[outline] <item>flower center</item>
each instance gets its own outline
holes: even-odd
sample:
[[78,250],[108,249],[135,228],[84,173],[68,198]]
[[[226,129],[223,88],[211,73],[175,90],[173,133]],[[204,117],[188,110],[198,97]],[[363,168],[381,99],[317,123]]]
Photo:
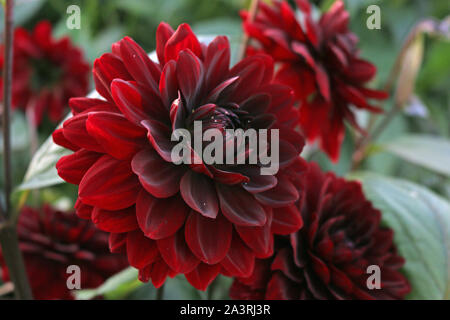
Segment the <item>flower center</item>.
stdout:
[[57,84],[61,79],[62,73],[62,69],[53,62],[45,58],[40,59],[36,59],[32,61],[32,70],[33,70],[31,78],[31,86],[33,90],[37,92],[45,88],[50,88]]

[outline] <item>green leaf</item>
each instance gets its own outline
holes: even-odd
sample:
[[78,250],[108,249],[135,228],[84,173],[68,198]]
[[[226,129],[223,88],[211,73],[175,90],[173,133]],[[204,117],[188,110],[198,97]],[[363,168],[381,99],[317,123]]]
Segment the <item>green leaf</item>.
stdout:
[[61,157],[72,153],[72,151],[63,148],[55,144],[50,136],[39,149],[35,154],[32,159],[25,175],[23,182],[18,186],[17,190],[26,190],[42,188],[65,182],[58,176],[55,164]]
[[436,136],[415,134],[398,138],[391,142],[384,144],[385,150],[409,162],[419,165],[443,175],[450,177],[450,141]]
[[407,299],[450,299],[450,203],[446,200],[425,188],[405,180],[391,178],[371,173],[354,173],[350,177],[361,181],[366,195],[383,214],[382,219],[383,224],[388,226],[395,231],[394,238],[399,254],[407,260],[403,270],[405,275],[411,283],[412,290]]
[[80,300],[88,300],[98,296],[103,296],[108,299],[120,299],[125,297],[134,290],[142,284],[137,278],[138,274],[138,270],[132,267],[129,267],[111,277],[102,284],[102,285],[95,289],[91,289],[81,290],[74,291],[76,298]]

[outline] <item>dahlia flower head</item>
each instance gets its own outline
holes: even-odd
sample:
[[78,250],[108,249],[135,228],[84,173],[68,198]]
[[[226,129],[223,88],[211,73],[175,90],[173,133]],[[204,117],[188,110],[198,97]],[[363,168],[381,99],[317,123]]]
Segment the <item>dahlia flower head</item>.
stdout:
[[[45,116],[55,123],[61,120],[70,97],[85,95],[88,89],[89,66],[83,57],[82,50],[72,45],[69,36],[56,40],[51,36],[51,24],[47,21],[41,21],[35,27],[33,31],[29,32],[23,28],[17,28],[14,33],[13,56],[13,70],[12,103],[13,108],[25,110],[30,116],[34,125],[39,125]],[[0,43],[0,71],[4,66],[3,45]],[[0,99],[3,94],[3,79],[0,79]]]
[[[219,273],[229,276],[249,276],[253,271],[255,257],[269,257],[273,251],[273,234],[288,234],[297,230],[301,224],[301,216],[295,204],[299,197],[298,187],[305,165],[299,155],[304,144],[302,136],[293,130],[297,113],[293,106],[293,94],[290,88],[273,82],[273,61],[268,55],[257,55],[244,59],[230,69],[230,49],[227,37],[219,36],[207,45],[200,42],[187,24],[181,24],[175,32],[167,23],[161,23],[156,31],[158,62],[152,61],[141,47],[128,37],[112,45],[112,52],[105,54],[95,61],[93,70],[96,89],[104,99],[74,98],[68,101],[74,115],[52,134],[55,142],[75,152],[62,158],[57,163],[58,174],[66,181],[79,186],[76,212],[80,217],[92,220],[98,228],[110,233],[110,248],[112,252],[126,252],[130,265],[139,269],[139,279],[144,282],[151,280],[155,287],[161,286],[167,277],[182,273],[195,288],[205,290]],[[176,143],[170,140],[175,129],[182,128],[192,131],[193,121],[201,121],[203,129],[215,128],[223,131],[230,128],[279,129],[279,171],[274,175],[260,175],[261,164],[244,164],[234,165],[197,163],[176,165],[172,160],[171,151]],[[199,157],[193,149],[193,157]]]
[[[96,288],[111,276],[127,266],[127,261],[125,256],[121,254],[110,254],[108,247],[108,233],[99,230],[89,221],[79,219],[74,212],[67,212],[59,211],[47,205],[39,209],[24,207],[21,211],[18,223],[19,246],[24,258],[26,270],[34,298],[41,300],[53,300],[58,299],[70,300],[75,298],[67,286],[68,277],[67,268],[71,265],[79,266],[81,277],[80,281],[81,289]],[[10,281],[8,270],[0,251],[0,264],[3,269],[3,281]]]
[[[323,173],[317,164],[310,163],[304,179],[304,198],[298,202],[304,224],[300,230],[288,236],[277,236],[275,240],[275,253],[271,258],[256,260],[253,274],[249,278],[236,278],[230,289],[230,296],[234,299],[266,299],[270,300],[323,299],[403,299],[410,290],[408,279],[399,271],[406,261],[398,254],[393,241],[393,230],[380,226],[381,212],[373,207],[371,203],[366,199],[359,182],[351,181],[336,177],[333,173]],[[373,273],[369,266],[379,267],[380,282],[378,288],[369,287],[368,283],[375,285],[369,278]]]
[[320,148],[335,162],[339,159],[340,148],[345,135],[345,121],[364,134],[366,133],[357,125],[355,118],[355,108],[380,113],[381,109],[369,103],[369,99],[386,99],[387,93],[367,88],[366,84],[376,75],[376,67],[369,62],[360,58],[357,46],[358,37],[348,29],[349,14],[344,7],[344,3],[340,0],[335,1],[331,8],[316,21],[312,17],[311,4],[306,0],[296,0],[297,8],[302,15],[297,14],[287,1],[274,0],[272,6],[260,1],[256,17],[253,22],[248,20],[248,11],[241,12],[244,30],[253,41],[246,55],[258,54],[264,52],[272,56],[280,65],[276,75],[276,81],[288,85],[294,90],[296,99],[300,106],[299,124],[309,142],[318,140]]

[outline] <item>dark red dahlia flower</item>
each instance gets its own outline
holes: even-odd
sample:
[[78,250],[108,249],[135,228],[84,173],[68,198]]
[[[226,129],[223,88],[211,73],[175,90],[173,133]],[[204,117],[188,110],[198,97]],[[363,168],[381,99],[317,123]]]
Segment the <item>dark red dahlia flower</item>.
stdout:
[[[405,260],[397,254],[393,239],[393,230],[380,226],[381,212],[373,208],[372,204],[365,198],[360,183],[347,181],[337,177],[332,173],[323,173],[316,164],[311,163],[305,176],[304,197],[299,203],[304,225],[299,231],[287,237],[277,236],[275,242],[275,253],[270,259],[257,259],[252,276],[235,280],[230,290],[230,296],[234,299],[403,299],[410,290],[409,282],[399,271]],[[378,266],[380,271],[380,288],[369,289],[367,282],[376,286],[376,281],[368,278],[373,274],[373,270],[367,268],[372,265]]]
[[[102,284],[106,279],[127,266],[126,257],[120,254],[111,254],[108,249],[108,234],[97,229],[91,222],[79,219],[73,211],[68,213],[56,210],[47,205],[39,210],[26,207],[22,209],[18,223],[19,246],[24,257],[26,269],[34,298],[46,300],[53,299],[70,299],[74,298],[67,286],[67,280],[70,275],[67,271],[68,266],[75,265],[80,268],[81,282],[81,289],[95,288]],[[0,264],[3,269],[3,281],[9,281],[9,274],[0,250]]]
[[248,48],[248,55],[265,52],[271,55],[281,65],[276,75],[276,80],[293,88],[297,99],[300,104],[300,115],[299,124],[310,142],[318,138],[321,147],[334,161],[338,161],[340,149],[345,133],[344,120],[363,132],[356,123],[353,107],[379,113],[380,109],[369,104],[368,99],[387,99],[386,93],[364,87],[376,74],[375,66],[359,57],[359,52],[356,46],[359,38],[348,29],[349,15],[341,0],[336,1],[330,9],[317,21],[313,21],[310,4],[307,0],[296,0],[297,6],[302,14],[302,19],[298,18],[294,11],[286,1],[275,0],[272,7],[260,1],[258,13],[254,22],[247,21],[248,14],[245,10],[242,14],[244,30],[256,42],[256,46]]
[[[113,252],[127,252],[129,263],[138,269],[141,281],[151,280],[156,287],[162,285],[168,275],[184,274],[189,282],[198,289],[204,290],[219,273],[238,276],[249,276],[253,270],[255,257],[266,257],[272,255],[273,233],[288,234],[297,230],[301,222],[300,214],[294,205],[300,196],[295,185],[304,166],[298,155],[303,145],[303,138],[291,128],[297,113],[292,107],[293,99],[292,90],[282,85],[272,83],[273,64],[270,56],[258,55],[245,59],[230,69],[230,50],[227,38],[219,36],[208,45],[200,43],[187,24],[183,24],[175,31],[163,22],[157,30],[157,53],[159,64],[150,60],[144,50],[128,37],[114,44],[111,53],[107,53],[94,62],[94,77],[97,91],[107,100],[83,98],[72,99],[69,103],[74,115],[53,136],[56,143],[73,150],[74,154],[61,158],[57,165],[59,175],[68,182],[79,185],[79,195],[76,207],[79,216],[93,221],[101,229],[111,233],[109,246]],[[174,129],[185,129],[188,133],[194,131],[195,121],[200,121],[204,130],[214,128],[223,133],[228,129],[279,129],[279,170],[276,175],[260,175],[261,163],[232,165],[201,162],[175,165],[170,153],[177,142],[170,141]],[[192,150],[194,160],[200,156]]]
[[[69,36],[56,40],[51,37],[51,26],[48,21],[39,22],[31,33],[22,28],[17,28],[14,34],[12,103],[14,108],[19,108],[29,112],[35,125],[40,124],[45,114],[54,122],[61,120],[69,98],[86,94],[88,89],[89,66],[84,59],[81,50],[72,45]],[[0,45],[0,70],[2,70],[4,62],[2,45]],[[3,80],[0,78],[0,98],[3,93]]]

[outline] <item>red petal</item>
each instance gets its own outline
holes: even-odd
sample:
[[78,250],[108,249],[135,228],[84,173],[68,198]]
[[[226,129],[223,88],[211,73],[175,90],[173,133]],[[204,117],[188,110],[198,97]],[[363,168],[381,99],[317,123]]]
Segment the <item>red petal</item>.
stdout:
[[208,264],[215,264],[220,262],[226,255],[230,247],[232,235],[232,226],[221,214],[215,219],[205,218],[197,212],[192,211],[187,219],[185,229],[185,236],[187,244],[192,251],[199,259]]
[[178,83],[176,73],[176,65],[177,65],[175,61],[171,60],[164,67],[162,71],[160,80],[159,85],[159,90],[161,95],[161,99],[164,105],[167,107],[171,106],[172,102],[177,98],[178,94]]
[[203,85],[204,77],[204,70],[202,61],[195,55],[190,51],[180,51],[176,67],[176,71],[178,82],[179,87],[185,99],[188,110],[192,110],[196,105],[198,101],[199,95]]
[[164,66],[166,62],[165,55],[164,57],[165,47],[167,42],[170,38],[173,35],[174,31],[170,25],[164,22],[161,22],[158,27],[156,33],[156,49],[157,55],[159,62],[162,66]]
[[136,218],[136,211],[134,205],[132,207],[125,209],[117,211],[111,211],[105,210],[95,207],[92,213],[92,220],[95,225],[100,229],[107,232],[120,233],[126,232],[134,230],[138,228],[138,224]]
[[167,126],[159,121],[149,120],[145,120],[140,123],[149,131],[147,135],[149,140],[154,148],[163,159],[168,162],[172,162],[172,156],[171,158],[172,150],[175,144],[170,140],[171,134],[171,129]]
[[255,257],[253,253],[242,241],[236,233],[234,232],[231,245],[227,255],[225,257],[221,262],[221,266],[225,269],[230,276],[241,277],[249,277],[253,273],[255,262]]
[[87,130],[91,136],[95,138],[105,151],[112,156],[120,160],[130,159],[136,152],[142,148],[143,142],[145,142],[145,129],[137,126],[127,120],[123,115],[107,112],[97,112],[89,114],[86,124]]
[[115,79],[130,80],[133,78],[129,74],[124,65],[121,59],[114,55],[110,53],[105,53],[98,59],[94,60],[94,66],[93,70],[96,89],[100,94],[109,101],[113,101],[111,94],[111,82]]
[[248,227],[236,226],[236,230],[239,234],[240,238],[244,241],[247,246],[254,251],[255,255],[259,258],[265,258],[271,256],[273,253],[273,236],[271,232],[272,214],[271,212],[268,216],[268,219],[265,225],[261,227]]
[[185,274],[187,281],[194,287],[198,290],[204,291],[212,282],[216,278],[219,273],[220,269],[220,264],[213,265],[209,265],[204,263],[200,263],[192,272]]
[[299,197],[299,194],[295,186],[288,178],[284,177],[278,176],[278,181],[277,185],[273,188],[267,191],[262,192],[254,195],[257,200],[266,205],[276,208],[287,206],[297,201]]
[[181,228],[184,223],[186,217],[190,210],[184,203],[179,196],[165,199],[157,199],[148,194],[146,191],[142,190],[139,194],[136,204],[136,215],[139,226],[146,236],[156,240],[166,238],[171,236]]
[[218,184],[216,187],[219,195],[220,205],[222,212],[228,220],[237,225],[244,226],[262,226],[266,223],[267,219],[266,213],[262,206],[256,200],[251,194],[239,187],[234,187]]
[[126,61],[125,67],[135,80],[143,85],[148,86],[154,90],[154,91],[158,91],[158,84],[160,77],[160,70],[159,66],[152,61],[147,55],[145,51],[132,39],[129,37],[124,37],[120,42],[120,50],[123,60]]
[[303,226],[303,222],[300,211],[297,209],[296,205],[291,205],[291,206],[274,209],[273,213],[272,230],[273,233],[283,235],[288,235],[292,233],[296,232]]
[[119,112],[115,105],[107,101],[97,99],[82,97],[78,97],[74,98],[69,98],[69,106],[71,109],[73,115],[76,115],[80,113],[84,112],[88,110],[94,110],[99,111],[101,110],[115,112]]
[[150,193],[154,196],[160,198],[166,198],[172,196],[179,192],[181,178],[185,171],[185,167],[171,164],[162,160],[158,153],[151,149],[146,149],[137,153],[133,158],[131,164],[133,172],[137,175],[142,186]]
[[165,55],[165,63],[172,59],[177,60],[179,52],[186,49],[190,49],[197,57],[202,58],[202,49],[200,43],[188,24],[182,23],[177,29],[167,42],[165,46],[164,57]]
[[150,239],[146,238],[140,230],[136,230],[127,234],[127,239],[126,244],[128,259],[130,265],[136,268],[140,269],[153,263],[158,256],[158,248],[155,241]]
[[56,129],[52,134],[53,141],[57,144],[63,147],[73,151],[76,151],[81,148],[80,147],[72,143],[65,138],[63,132],[64,129],[62,128],[58,128],[60,129]]
[[200,262],[192,253],[186,244],[183,229],[178,232],[170,237],[156,241],[160,252],[164,260],[170,268],[179,273],[188,273],[195,269]]
[[192,171],[187,171],[181,179],[180,188],[181,195],[187,204],[194,210],[199,212],[206,217],[212,218],[216,218],[219,209],[218,200],[214,186],[214,182],[209,178],[202,174],[199,174]]
[[120,233],[118,234],[114,233],[110,233],[109,238],[109,248],[112,254],[113,253],[126,253],[126,251],[127,233]]
[[57,162],[56,167],[59,176],[65,180],[66,182],[78,185],[89,168],[100,158],[100,154],[82,149],[72,154],[61,157],[59,161]]
[[108,155],[104,155],[86,172],[79,186],[79,198],[84,203],[108,210],[119,210],[129,207],[135,203],[140,187],[137,177],[132,172],[129,162],[117,160]]
[[63,123],[63,133],[65,138],[71,143],[88,150],[97,152],[104,153],[103,149],[97,142],[97,141],[90,136],[86,128],[86,122],[88,118],[88,114],[80,114],[71,118],[70,118]]

